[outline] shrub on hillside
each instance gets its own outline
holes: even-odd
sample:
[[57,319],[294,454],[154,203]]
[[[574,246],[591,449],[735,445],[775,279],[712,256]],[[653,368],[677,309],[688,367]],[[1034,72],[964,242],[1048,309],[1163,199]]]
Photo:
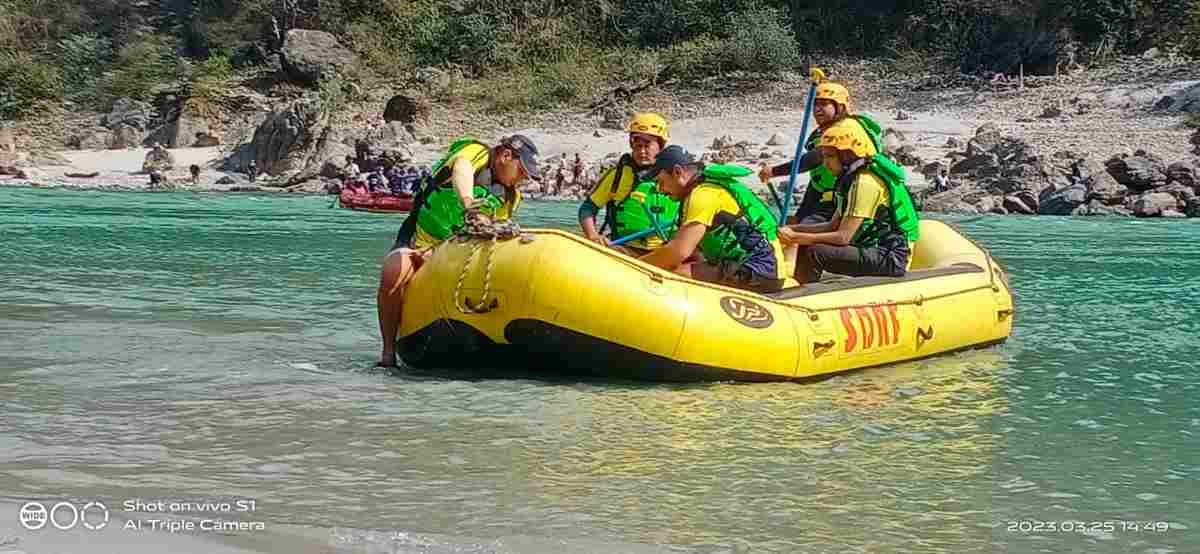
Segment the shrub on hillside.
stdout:
[[784,23],[785,15],[777,9],[753,6],[750,10],[736,13],[730,22],[731,32],[729,44],[729,62],[736,68],[754,71],[775,71],[796,66],[801,62],[793,32]]
[[103,68],[112,61],[113,53],[111,40],[94,33],[70,35],[58,42],[62,77],[66,98],[79,102],[92,102],[97,98],[99,77]]
[[725,42],[712,37],[703,37],[671,45],[661,50],[660,58],[663,64],[663,75],[681,79],[694,79],[716,74],[725,70],[729,63],[727,46]]
[[500,45],[500,31],[498,22],[487,15],[475,14],[463,16],[454,16],[441,10],[430,9],[412,21],[411,43],[417,62],[429,66],[456,63],[472,67],[483,67],[499,61]]
[[155,88],[160,85],[176,81],[181,75],[180,59],[165,36],[151,35],[127,45],[120,50],[112,69],[104,74],[99,80],[99,92],[102,100],[107,101],[122,97],[128,97],[140,100],[149,100],[155,93]]
[[27,53],[21,52],[0,53],[0,118],[13,119],[29,114],[38,102],[59,99],[62,95],[61,75],[57,68],[37,60]]

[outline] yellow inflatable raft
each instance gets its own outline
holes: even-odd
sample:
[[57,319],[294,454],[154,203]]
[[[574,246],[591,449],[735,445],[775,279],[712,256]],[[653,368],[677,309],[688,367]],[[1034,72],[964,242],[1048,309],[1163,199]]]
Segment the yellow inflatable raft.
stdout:
[[407,289],[400,333],[402,358],[410,366],[444,368],[520,368],[535,372],[582,373],[657,381],[766,381],[803,379],[1004,342],[1012,329],[1013,303],[1005,272],[988,253],[942,222],[923,219],[910,273],[902,278],[827,276],[823,282],[764,295],[687,279],[598,246],[578,236],[555,230],[526,230],[522,238],[495,242],[480,239],[448,241],[436,248]]

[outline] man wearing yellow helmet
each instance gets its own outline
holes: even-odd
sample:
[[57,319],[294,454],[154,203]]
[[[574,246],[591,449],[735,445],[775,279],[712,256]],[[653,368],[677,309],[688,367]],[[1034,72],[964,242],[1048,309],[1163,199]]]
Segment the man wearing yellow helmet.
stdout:
[[[834,177],[823,167],[820,150],[815,146],[825,130],[845,120],[856,121],[868,133],[878,137],[880,130],[878,124],[866,116],[852,114],[850,110],[850,97],[847,87],[835,82],[825,80],[817,86],[814,104],[813,117],[818,126],[807,139],[807,152],[801,159],[798,169],[799,173],[811,172],[808,186],[794,216],[788,217],[788,223],[803,223],[807,224],[825,222],[831,219],[835,210],[834,193]],[[764,165],[759,172],[760,181],[766,182],[773,178],[790,175],[792,160],[772,167]],[[867,147],[871,156],[878,152],[878,140],[873,140]]]
[[794,277],[802,284],[818,281],[823,271],[852,276],[903,276],[910,265],[911,242],[917,239],[918,217],[904,183],[904,169],[888,158],[876,155],[872,137],[858,124],[848,119],[825,129],[817,143],[824,166],[835,178],[835,198],[838,205],[830,222],[811,224],[797,224],[781,227],[778,236],[785,246],[798,246]]
[[[679,205],[677,201],[657,190],[652,169],[656,157],[670,139],[667,120],[657,113],[637,113],[627,125],[631,152],[622,156],[616,166],[603,174],[589,196],[580,206],[578,216],[582,230],[588,239],[606,246],[611,241],[604,235],[605,229],[613,240],[639,234],[643,235],[625,244],[626,251],[635,255],[643,254],[661,246],[673,233]],[[595,224],[600,206],[605,206],[605,221],[599,230]]]

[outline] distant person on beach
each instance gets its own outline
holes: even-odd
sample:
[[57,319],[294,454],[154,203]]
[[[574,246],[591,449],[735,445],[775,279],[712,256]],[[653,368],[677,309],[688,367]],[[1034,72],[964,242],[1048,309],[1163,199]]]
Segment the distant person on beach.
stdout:
[[376,167],[369,175],[368,178],[369,187],[371,192],[387,192],[388,188],[386,184],[387,180],[382,167]]
[[[658,190],[653,169],[656,157],[669,141],[669,127],[666,119],[657,113],[637,113],[627,125],[630,152],[622,155],[616,165],[603,173],[588,197],[581,204],[578,210],[578,219],[585,237],[598,244],[606,246],[612,241],[633,236],[639,237],[626,242],[621,247],[626,253],[639,256],[659,247],[669,239],[674,228],[679,202]],[[596,218],[602,206],[605,212],[603,224],[597,225]]]
[[255,182],[257,177],[257,169],[255,160],[251,159],[247,166],[247,174],[250,182]]
[[398,164],[393,164],[386,170],[386,174],[388,187],[392,194],[397,195],[403,194],[405,189],[405,182],[408,177],[408,171],[412,168],[406,168]]
[[189,168],[190,173],[191,177],[191,181],[193,186],[198,186],[201,171],[199,166],[195,164],[191,164]]
[[406,194],[415,194],[419,190],[422,178],[422,173],[424,169],[419,170],[417,167],[412,167],[410,166],[405,177],[403,191]]
[[584,169],[583,164],[578,153],[576,153],[574,159],[574,163],[572,167],[572,171],[573,179],[572,183],[577,186],[581,185],[581,177]]
[[348,155],[344,158],[346,163],[343,169],[343,179],[354,181],[358,177],[361,172],[360,167],[353,156]]
[[392,248],[384,258],[377,295],[378,316],[382,342],[379,366],[392,367],[396,365],[396,337],[400,324],[406,285],[420,269],[428,252],[468,223],[507,220],[511,218],[520,205],[522,195],[518,187],[527,179],[538,175],[538,149],[527,136],[513,135],[501,139],[497,145],[491,147],[468,137],[455,141],[436,167],[437,171],[416,198],[411,212],[402,225]]
[[149,173],[149,180],[150,188],[157,188],[163,184],[163,176],[158,170],[154,170]]
[[366,141],[362,139],[358,139],[355,143],[355,155],[354,159],[359,167],[366,166],[370,155],[370,148]]

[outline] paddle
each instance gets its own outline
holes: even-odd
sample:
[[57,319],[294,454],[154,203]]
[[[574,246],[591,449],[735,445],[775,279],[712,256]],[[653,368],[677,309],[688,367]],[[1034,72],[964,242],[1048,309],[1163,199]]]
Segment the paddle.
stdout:
[[780,205],[781,214],[780,223],[785,224],[787,219],[801,157],[804,153],[806,139],[815,101],[816,89],[820,82],[825,79],[825,74],[821,69],[811,66],[810,71],[811,84],[808,94],[803,121],[794,158],[791,167],[789,179],[785,194]]

